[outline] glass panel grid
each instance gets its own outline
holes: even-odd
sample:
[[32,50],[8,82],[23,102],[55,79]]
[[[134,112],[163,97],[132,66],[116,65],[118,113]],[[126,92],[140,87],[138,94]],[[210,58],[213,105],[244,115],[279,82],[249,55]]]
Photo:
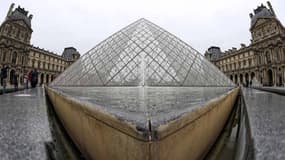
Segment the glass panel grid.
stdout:
[[140,19],[112,35],[100,43],[84,55],[75,63],[54,80],[51,85],[76,86],[102,86],[125,85],[136,86],[140,85],[161,86],[175,86],[179,85],[184,86],[234,86],[234,84],[220,71],[212,64],[206,60],[203,56],[190,46],[175,36],[151,22],[144,19]]

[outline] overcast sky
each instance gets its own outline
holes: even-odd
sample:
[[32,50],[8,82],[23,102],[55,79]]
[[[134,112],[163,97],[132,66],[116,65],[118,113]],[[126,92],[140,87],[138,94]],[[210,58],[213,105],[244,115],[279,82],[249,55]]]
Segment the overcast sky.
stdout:
[[[64,47],[74,46],[82,55],[86,52],[100,42],[117,31],[140,18],[145,18],[174,34],[203,54],[208,47],[213,45],[220,46],[223,51],[233,47],[239,48],[240,43],[250,44],[250,31],[249,33],[250,21],[249,14],[255,8],[262,3],[267,5],[265,0],[171,0],[107,0],[32,0],[0,0],[0,19],[2,23],[8,11],[10,4],[14,2],[16,7],[19,5],[27,10],[34,15],[32,22],[32,26],[33,32],[31,41],[33,45],[61,54]],[[285,0],[271,0],[271,3],[280,21],[285,25]]]

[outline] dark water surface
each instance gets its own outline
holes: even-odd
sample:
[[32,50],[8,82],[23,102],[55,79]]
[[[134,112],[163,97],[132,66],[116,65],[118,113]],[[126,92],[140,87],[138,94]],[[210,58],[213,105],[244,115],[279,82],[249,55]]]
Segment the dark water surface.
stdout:
[[149,119],[154,127],[166,123],[198,107],[212,99],[221,96],[233,88],[229,87],[52,87],[55,89],[65,94],[65,95],[73,97],[82,101],[87,101],[104,110],[116,116],[121,119],[134,123],[144,128]]

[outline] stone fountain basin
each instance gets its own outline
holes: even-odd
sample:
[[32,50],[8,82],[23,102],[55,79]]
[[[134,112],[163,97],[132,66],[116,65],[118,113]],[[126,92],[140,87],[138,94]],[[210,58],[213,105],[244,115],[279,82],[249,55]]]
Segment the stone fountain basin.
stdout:
[[178,159],[176,160],[202,159],[211,147],[221,131],[231,111],[240,88],[226,87],[58,87],[54,86],[52,87],[46,87],[47,94],[53,105],[55,110],[63,125],[72,139],[79,149],[87,159],[147,159],[156,160],[160,159],[167,160]]

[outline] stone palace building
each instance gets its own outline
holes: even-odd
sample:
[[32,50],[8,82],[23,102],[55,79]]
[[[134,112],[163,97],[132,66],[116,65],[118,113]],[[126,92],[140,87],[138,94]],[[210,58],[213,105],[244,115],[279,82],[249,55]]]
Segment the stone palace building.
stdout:
[[250,29],[252,39],[250,45],[241,44],[240,49],[234,48],[224,52],[225,53],[221,52],[220,48],[215,46],[211,47],[206,51],[205,56],[230,78],[234,82],[237,84],[247,84],[251,82],[255,82],[265,86],[284,86],[285,78],[285,31],[284,27],[277,17],[270,3],[271,2],[267,2],[268,8],[262,4],[255,9],[254,12],[249,14],[251,20],[251,24]]
[[31,36],[33,31],[31,25],[31,21],[34,16],[30,14],[23,8],[19,7],[14,9],[14,4],[11,4],[10,8],[4,21],[0,27],[0,67],[1,69],[4,65],[9,66],[8,76],[7,80],[9,84],[12,84],[13,77],[16,72],[19,76],[20,85],[21,83],[22,85],[24,76],[28,74],[33,68],[37,69],[38,73],[38,84],[50,83],[53,79],[63,71],[71,64],[78,59],[80,55],[76,49],[72,47],[65,48],[61,56],[52,52],[34,46],[30,44]]

